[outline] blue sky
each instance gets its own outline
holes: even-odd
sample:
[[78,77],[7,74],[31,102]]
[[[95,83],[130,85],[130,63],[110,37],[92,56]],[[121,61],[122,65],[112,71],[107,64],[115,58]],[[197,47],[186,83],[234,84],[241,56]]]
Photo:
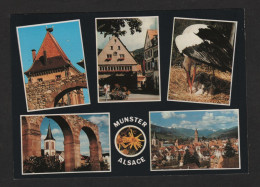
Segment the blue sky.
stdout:
[[[75,21],[55,23],[51,23],[40,25],[32,25],[24,27],[18,27],[17,30],[19,38],[20,46],[20,53],[22,60],[22,64],[24,72],[28,70],[31,66],[33,62],[32,59],[32,54],[31,49],[35,49],[37,53],[41,45],[46,34],[46,25],[48,28],[54,26],[54,29],[52,33],[55,38],[61,47],[72,63],[77,69],[83,73],[86,70],[75,63],[79,62],[79,61],[84,58],[83,49],[82,45],[81,38],[80,24],[78,20]],[[28,81],[25,75],[24,76],[26,84]]]
[[[128,49],[130,51],[144,47],[145,38],[147,29],[157,29],[158,23],[158,21],[156,17],[137,17],[143,22],[141,28],[142,28],[142,32],[137,32],[133,35],[131,35],[129,28],[129,27],[126,23],[126,25],[123,29],[127,31],[128,32],[124,35],[126,36],[121,36],[119,37],[124,44]],[[103,34],[96,32],[97,36],[97,45],[99,49],[103,49],[108,42],[111,35],[107,35],[105,39]]]
[[199,130],[206,129],[213,130],[215,131],[221,129],[227,129],[236,126],[238,126],[238,110],[221,110],[217,111],[210,110],[206,111],[186,111],[174,112],[170,111],[158,112],[154,112],[150,113],[150,116],[151,124],[169,128],[176,128],[197,129],[201,129]]
[[[108,153],[110,145],[109,144],[109,118],[108,114],[90,114],[86,115],[80,115],[81,117],[90,121],[98,125],[99,129],[99,133],[102,149],[102,153]],[[56,150],[60,151],[64,151],[64,143],[63,145],[64,137],[62,131],[58,124],[53,120],[46,117],[43,120],[40,128],[41,132],[41,147],[43,150],[44,146],[44,140],[47,134],[48,124],[49,126],[49,120],[51,127],[53,136],[56,141]],[[81,154],[90,156],[89,155],[89,142],[88,138],[86,134],[83,130],[81,130],[80,135],[80,150]]]

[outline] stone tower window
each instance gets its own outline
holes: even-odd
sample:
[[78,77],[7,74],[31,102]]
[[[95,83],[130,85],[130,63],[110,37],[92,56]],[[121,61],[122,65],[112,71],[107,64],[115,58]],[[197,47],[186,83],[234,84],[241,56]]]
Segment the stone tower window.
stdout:
[[41,78],[36,79],[39,81],[37,82],[42,82],[44,80]]
[[118,50],[120,50],[120,46],[118,46]]
[[113,46],[110,46],[111,50],[113,50]]
[[114,51],[113,56],[117,56],[117,52],[115,52]]
[[61,75],[56,75],[56,80],[60,80],[61,79]]

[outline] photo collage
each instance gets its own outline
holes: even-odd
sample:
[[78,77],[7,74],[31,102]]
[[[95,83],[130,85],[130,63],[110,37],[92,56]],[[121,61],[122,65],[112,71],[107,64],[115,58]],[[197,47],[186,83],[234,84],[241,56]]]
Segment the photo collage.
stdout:
[[[240,131],[245,128],[244,104],[239,105],[238,89],[245,89],[238,83],[239,65],[235,51],[244,47],[238,39],[243,32],[238,29],[240,19],[205,16],[174,16],[168,15],[167,23],[160,14],[121,16],[117,15],[92,17],[92,19],[81,19],[85,15],[76,13],[69,19],[46,21],[40,21],[41,16],[30,22],[15,23],[16,43],[20,62],[15,62],[21,69],[14,75],[24,83],[16,86],[25,94],[15,93],[16,100],[24,103],[24,109],[15,109],[19,117],[19,137],[20,157],[15,163],[20,167],[17,176],[24,176],[58,174],[101,176],[111,176],[140,174],[145,171],[149,175],[158,175],[162,174],[173,175],[177,172],[195,171],[240,171],[244,162],[240,154],[246,150],[241,147],[240,137],[246,135]],[[221,14],[215,11],[216,15]]]

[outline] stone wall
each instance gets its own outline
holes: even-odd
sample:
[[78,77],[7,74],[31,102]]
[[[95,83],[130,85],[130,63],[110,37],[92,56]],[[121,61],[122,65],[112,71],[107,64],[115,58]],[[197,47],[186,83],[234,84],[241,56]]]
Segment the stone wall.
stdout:
[[51,80],[26,84],[26,93],[28,110],[33,110],[51,108],[56,107],[54,106],[55,98],[60,94],[66,93],[74,89],[83,88],[87,88],[86,73],[82,73],[78,75],[73,75],[66,78],[63,78],[59,80]]

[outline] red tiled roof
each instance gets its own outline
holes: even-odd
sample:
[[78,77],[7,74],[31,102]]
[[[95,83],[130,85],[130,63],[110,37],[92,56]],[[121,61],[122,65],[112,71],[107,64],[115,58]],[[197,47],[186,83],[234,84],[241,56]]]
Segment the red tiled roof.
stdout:
[[158,35],[157,30],[153,30],[149,29],[148,31],[147,29],[147,33],[151,41],[154,37],[154,36]]
[[58,56],[62,56],[63,59],[67,61],[68,60],[69,60],[68,58],[56,40],[50,32],[47,32],[40,48],[38,52],[34,61],[38,60],[44,55],[44,51],[48,52],[47,53],[47,56],[48,58]]
[[35,73],[49,70],[54,69],[62,68],[63,67],[67,67],[71,65],[67,63],[66,63],[61,56],[56,56],[58,57],[47,58],[47,61],[45,65],[43,61],[44,60],[38,60],[34,61],[34,62],[30,69],[24,73],[27,75],[30,73]]
[[[50,32],[47,32],[39,50],[35,58],[34,60],[33,58],[33,63],[29,70],[28,70],[24,73],[27,75],[31,73],[35,73],[48,70],[53,69],[59,68],[67,66],[72,66],[75,70],[75,68],[71,63],[66,55],[56,40]],[[46,62],[44,65],[44,51],[46,51]]]

